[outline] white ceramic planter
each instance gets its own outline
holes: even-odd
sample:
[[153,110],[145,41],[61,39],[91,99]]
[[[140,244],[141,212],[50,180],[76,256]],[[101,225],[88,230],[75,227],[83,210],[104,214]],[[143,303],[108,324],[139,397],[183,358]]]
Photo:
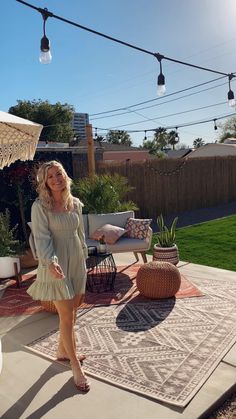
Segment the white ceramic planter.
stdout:
[[159,245],[154,245],[153,254],[153,261],[163,261],[171,263],[175,265],[177,265],[179,261],[179,254],[177,245],[175,245],[171,247],[167,248],[157,246]]
[[20,272],[20,259],[17,257],[0,257],[0,278],[3,279],[15,276],[14,264],[16,261],[17,265],[18,272]]

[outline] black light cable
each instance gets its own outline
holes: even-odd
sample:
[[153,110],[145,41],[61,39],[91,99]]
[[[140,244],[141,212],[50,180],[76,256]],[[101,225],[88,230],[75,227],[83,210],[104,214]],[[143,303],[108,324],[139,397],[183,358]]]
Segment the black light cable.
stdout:
[[[148,99],[150,100],[140,102],[135,104],[129,105],[125,107],[118,108],[106,111],[98,112],[99,113],[90,114],[90,116],[97,116],[114,112],[116,112],[129,109],[135,107],[143,105],[149,103],[153,102],[158,101],[163,98],[159,97],[158,98]],[[183,92],[197,88],[205,85],[222,79],[226,76],[222,76],[217,78],[210,80],[206,82],[200,83],[196,85],[191,86],[181,90],[170,93],[166,95],[165,94],[165,98],[173,96]],[[211,89],[213,89],[224,85],[226,83],[222,83],[212,87]],[[154,106],[158,106],[170,102],[168,101],[163,101],[159,104],[153,105]],[[209,90],[209,89],[205,89],[198,92],[191,94],[195,94]],[[143,109],[147,109],[145,108],[140,108],[140,110]],[[177,100],[180,98],[176,98],[178,99],[174,99],[172,100]],[[186,96],[184,96],[180,97],[181,98]]]
[[[194,121],[189,123],[178,124],[178,128],[181,128],[196,125],[212,122],[216,122],[215,121],[227,118],[227,117],[236,116],[236,113],[232,113],[226,115],[220,116],[216,118],[212,118],[198,121]],[[143,129],[139,129],[141,130],[124,130],[128,133],[136,133],[143,132]],[[113,131],[109,128],[107,128],[97,127],[97,130],[106,131]],[[167,130],[174,129],[176,128],[176,125],[172,125],[171,126],[167,126],[163,127]],[[144,130],[147,132],[154,132],[159,128],[152,128]]]
[[[159,53],[155,53],[151,51],[141,48],[129,43],[122,41],[118,39],[102,33],[89,28],[72,21],[59,16],[47,11],[49,17],[51,17],[69,24],[97,35],[105,38],[112,41],[128,47],[155,57],[161,64],[161,60],[165,59],[166,60],[180,64],[197,69],[214,73],[229,77],[235,77],[234,73],[228,73],[222,72],[212,69],[192,64],[182,61],[169,57],[163,55]],[[39,8],[25,1],[21,0],[16,0],[16,1],[29,7],[37,11],[43,15],[45,9]],[[161,76],[160,83],[164,81],[163,76],[162,70],[159,76]],[[163,84],[158,85],[163,87]]]

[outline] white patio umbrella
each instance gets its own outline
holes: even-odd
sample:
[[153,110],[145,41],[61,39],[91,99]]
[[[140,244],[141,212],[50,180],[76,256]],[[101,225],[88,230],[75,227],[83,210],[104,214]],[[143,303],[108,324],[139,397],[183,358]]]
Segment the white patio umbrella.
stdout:
[[23,161],[28,160],[33,160],[35,153],[40,134],[43,128],[43,126],[30,121],[5,112],[0,111],[0,169],[3,169],[3,167],[8,166],[15,161],[19,159]]

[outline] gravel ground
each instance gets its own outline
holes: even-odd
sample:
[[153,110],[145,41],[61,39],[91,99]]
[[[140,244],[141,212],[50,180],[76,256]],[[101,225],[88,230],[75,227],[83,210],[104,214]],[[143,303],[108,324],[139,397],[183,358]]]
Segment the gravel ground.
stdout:
[[236,392],[234,392],[231,397],[227,400],[210,416],[209,415],[209,419],[236,419]]

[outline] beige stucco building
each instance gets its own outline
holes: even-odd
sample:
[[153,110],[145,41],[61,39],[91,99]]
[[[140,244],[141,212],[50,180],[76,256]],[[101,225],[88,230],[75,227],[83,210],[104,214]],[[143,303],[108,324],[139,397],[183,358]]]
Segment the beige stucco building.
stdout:
[[187,158],[207,157],[226,156],[236,156],[236,142],[235,144],[229,143],[230,144],[222,143],[210,143],[193,150],[192,152],[188,154]]

